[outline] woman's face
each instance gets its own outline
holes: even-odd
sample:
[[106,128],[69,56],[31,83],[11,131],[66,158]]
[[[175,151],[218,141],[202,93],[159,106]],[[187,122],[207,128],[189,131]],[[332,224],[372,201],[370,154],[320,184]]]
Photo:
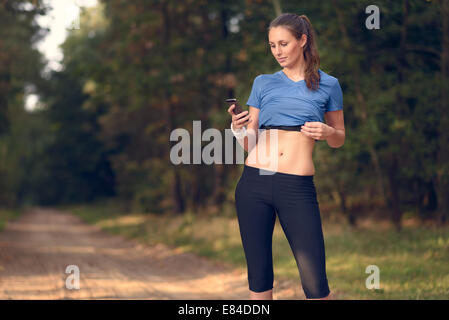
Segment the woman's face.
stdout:
[[282,67],[290,67],[295,66],[297,62],[301,57],[303,53],[303,47],[306,43],[307,39],[306,35],[302,35],[301,39],[297,39],[285,28],[280,26],[270,29],[268,35],[270,48],[273,55]]

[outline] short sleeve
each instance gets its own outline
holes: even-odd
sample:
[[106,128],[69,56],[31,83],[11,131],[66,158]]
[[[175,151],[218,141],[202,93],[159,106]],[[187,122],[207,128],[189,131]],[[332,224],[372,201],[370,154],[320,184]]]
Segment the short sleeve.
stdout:
[[248,106],[252,106],[257,108],[260,109],[260,93],[261,89],[260,86],[261,74],[254,79],[250,95],[246,104]]
[[332,87],[329,94],[329,98],[327,103],[325,107],[325,112],[341,110],[343,109],[343,95],[341,87],[339,83],[338,78],[337,80]]

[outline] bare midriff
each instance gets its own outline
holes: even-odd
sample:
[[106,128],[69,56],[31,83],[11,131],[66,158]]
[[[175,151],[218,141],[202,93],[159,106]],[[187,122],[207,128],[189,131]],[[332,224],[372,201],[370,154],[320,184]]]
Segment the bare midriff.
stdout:
[[279,172],[298,175],[314,175],[315,171],[312,156],[315,143],[314,139],[306,136],[302,133],[298,131],[294,131],[273,129],[267,130],[259,130],[259,136],[256,145],[250,151],[245,161],[246,165],[254,167]]

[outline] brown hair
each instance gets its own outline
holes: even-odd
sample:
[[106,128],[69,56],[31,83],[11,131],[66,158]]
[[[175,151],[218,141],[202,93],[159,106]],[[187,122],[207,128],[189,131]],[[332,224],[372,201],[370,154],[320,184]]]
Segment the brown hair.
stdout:
[[267,30],[268,32],[271,28],[280,26],[285,28],[291,32],[293,36],[299,40],[304,33],[307,37],[307,41],[303,48],[304,59],[306,64],[305,71],[305,81],[309,89],[317,90],[319,87],[320,76],[318,70],[320,62],[315,40],[315,33],[309,18],[305,15],[298,16],[297,14],[289,13],[284,13],[272,20]]

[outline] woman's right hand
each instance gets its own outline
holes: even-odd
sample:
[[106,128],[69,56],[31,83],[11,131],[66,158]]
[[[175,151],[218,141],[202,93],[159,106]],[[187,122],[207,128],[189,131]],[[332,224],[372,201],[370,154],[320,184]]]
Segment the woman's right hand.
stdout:
[[235,104],[232,104],[227,110],[230,115],[231,115],[232,119],[232,124],[234,129],[237,130],[245,126],[250,122],[252,121],[249,111],[244,111],[236,115],[233,113],[234,107],[235,109]]

